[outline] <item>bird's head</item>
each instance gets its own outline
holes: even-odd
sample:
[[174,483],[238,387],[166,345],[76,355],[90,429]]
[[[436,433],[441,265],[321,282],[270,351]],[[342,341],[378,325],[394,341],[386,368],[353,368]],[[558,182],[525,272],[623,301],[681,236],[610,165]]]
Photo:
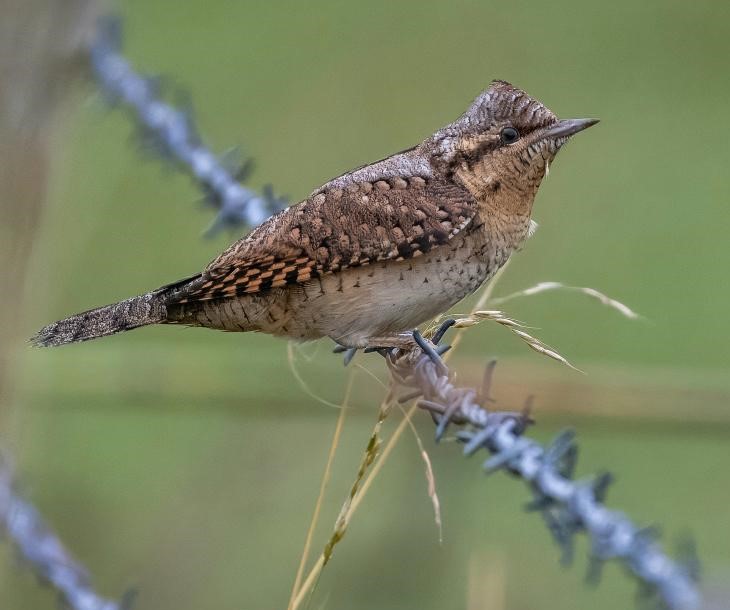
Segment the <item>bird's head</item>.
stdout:
[[560,119],[539,101],[506,81],[492,81],[488,88],[477,97],[465,113],[455,121],[437,132],[424,143],[431,151],[432,162],[436,169],[462,181],[469,190],[479,198],[503,200],[525,210],[529,214],[535,194],[552,161],[562,146],[575,134],[597,123],[596,119]]

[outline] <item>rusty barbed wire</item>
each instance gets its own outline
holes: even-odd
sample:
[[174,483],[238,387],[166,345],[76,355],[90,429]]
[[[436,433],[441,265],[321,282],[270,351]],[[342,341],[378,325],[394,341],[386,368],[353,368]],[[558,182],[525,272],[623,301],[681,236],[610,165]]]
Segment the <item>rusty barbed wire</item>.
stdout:
[[464,444],[464,455],[469,456],[480,450],[487,450],[491,455],[482,466],[489,473],[502,469],[520,478],[529,486],[535,499],[525,508],[541,513],[550,532],[563,551],[563,563],[572,560],[574,535],[583,531],[589,538],[592,546],[587,580],[597,582],[602,564],[608,560],[618,560],[636,577],[645,595],[651,596],[671,610],[697,610],[700,606],[700,595],[696,586],[698,567],[691,552],[685,563],[673,560],[660,548],[653,528],[640,528],[621,512],[607,508],[604,504],[606,490],[611,481],[610,475],[606,473],[584,480],[573,480],[577,451],[573,431],[564,431],[547,447],[523,434],[530,422],[528,408],[519,413],[489,411],[482,405],[488,400],[493,363],[488,367],[483,387],[479,390],[454,386],[452,375],[441,356],[450,346],[438,344],[451,320],[442,326],[432,344],[414,330],[414,337],[420,348],[397,358],[385,353],[390,371],[399,383],[410,390],[403,400],[417,399],[419,407],[432,415],[437,426],[436,439],[440,440],[451,425],[461,426],[455,437]]
[[59,538],[43,519],[40,513],[31,503],[20,496],[15,489],[12,467],[4,456],[0,455],[0,531],[11,541],[23,563],[34,572],[41,582],[48,584],[58,593],[62,601],[72,610],[124,610],[128,603],[113,601],[99,596],[92,588],[89,575],[85,567],[72,557]]
[[144,140],[163,156],[173,161],[178,168],[192,176],[205,194],[207,200],[219,210],[217,216],[206,232],[210,234],[226,226],[257,226],[272,214],[286,207],[286,199],[275,195],[270,185],[265,186],[260,193],[241,184],[252,168],[250,160],[236,169],[227,167],[226,159],[221,160],[204,145],[194,124],[190,110],[181,110],[161,100],[159,80],[139,74],[121,52],[121,21],[115,18],[107,18],[100,21],[90,52],[91,67],[98,86],[109,102],[122,104],[131,111],[135,125],[140,129]]

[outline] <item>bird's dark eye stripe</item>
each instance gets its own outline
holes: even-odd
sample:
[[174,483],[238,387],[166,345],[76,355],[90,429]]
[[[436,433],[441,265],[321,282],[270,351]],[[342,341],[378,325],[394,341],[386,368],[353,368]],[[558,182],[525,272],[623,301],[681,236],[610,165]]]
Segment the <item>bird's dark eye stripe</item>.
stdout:
[[519,132],[514,127],[508,126],[501,129],[500,135],[502,142],[506,144],[510,144],[516,142],[520,137]]

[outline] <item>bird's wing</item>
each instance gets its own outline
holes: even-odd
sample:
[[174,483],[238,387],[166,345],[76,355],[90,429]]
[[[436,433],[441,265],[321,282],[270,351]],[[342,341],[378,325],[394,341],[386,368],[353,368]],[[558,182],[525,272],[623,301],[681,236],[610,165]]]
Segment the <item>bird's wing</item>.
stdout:
[[429,252],[433,248],[446,243],[470,223],[477,211],[476,201],[466,189],[453,183],[433,178],[410,177],[368,182],[355,182],[342,188],[327,188],[316,192],[309,198],[274,216],[225,251],[208,266],[199,279],[173,296],[173,302],[182,303],[233,297],[306,282],[319,276],[381,261],[410,259]]

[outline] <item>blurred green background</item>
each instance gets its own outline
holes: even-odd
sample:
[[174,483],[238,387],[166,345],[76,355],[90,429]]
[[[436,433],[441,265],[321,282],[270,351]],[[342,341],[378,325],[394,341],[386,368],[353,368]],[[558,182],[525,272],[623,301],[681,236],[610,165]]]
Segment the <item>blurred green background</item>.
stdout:
[[[515,258],[496,291],[503,295],[546,279],[597,288],[629,304],[646,318],[633,323],[581,296],[553,293],[512,302],[504,308],[587,373],[583,376],[531,352],[504,329],[490,323],[469,331],[453,362],[461,382],[476,383],[488,358],[499,357],[495,391],[501,408],[519,408],[527,394],[536,394],[536,437],[547,440],[566,424],[578,429],[581,475],[607,468],[618,476],[608,502],[642,522],[662,525],[668,543],[688,531],[695,538],[713,596],[730,599],[722,584],[730,579],[730,439],[729,192],[730,4],[714,1],[539,2],[170,2],[136,0],[121,4],[127,55],[144,72],[165,74],[192,94],[199,128],[216,151],[239,144],[258,162],[251,186],[270,182],[296,202],[329,177],[416,143],[460,114],[491,78],[505,78],[535,95],[561,116],[598,116],[603,122],[562,151],[536,201],[537,234]],[[17,341],[13,374],[17,387],[2,436],[15,452],[23,487],[109,596],[138,588],[137,609],[285,608],[338,412],[306,394],[291,373],[285,342],[267,337],[174,328],[152,328],[56,350],[30,350]],[[529,494],[520,483],[500,474],[488,479],[452,445],[434,446],[429,418],[419,416],[417,424],[432,461],[443,511],[444,541],[439,544],[418,449],[410,434],[404,437],[318,583],[309,608],[460,608],[494,610],[631,607],[634,584],[612,565],[596,591],[582,584],[587,546],[579,546],[577,566],[566,573],[539,517],[520,511]],[[78,97],[55,143],[56,161],[48,204],[33,251],[25,311],[17,319],[27,337],[47,321],[156,287],[199,270],[238,235],[200,236],[212,217],[189,179],[139,155],[126,115],[105,109],[90,87]],[[344,499],[372,426],[382,389],[360,369],[315,548],[319,550]],[[297,370],[314,394],[338,404],[348,373],[325,342],[295,350]],[[55,600],[3,548],[0,554],[0,607],[21,610],[52,608]],[[384,366],[377,357],[356,360],[385,380]]]

